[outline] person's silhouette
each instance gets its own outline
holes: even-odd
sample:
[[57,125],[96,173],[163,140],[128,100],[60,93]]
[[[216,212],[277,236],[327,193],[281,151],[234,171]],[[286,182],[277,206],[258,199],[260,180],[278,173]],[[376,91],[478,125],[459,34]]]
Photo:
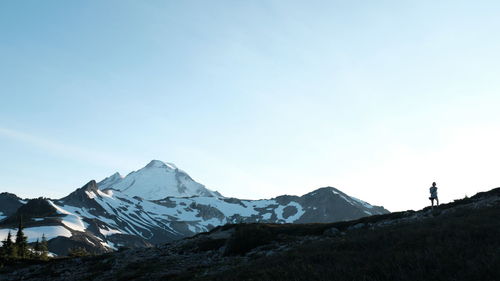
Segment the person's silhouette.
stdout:
[[431,200],[431,206],[434,206],[434,200],[436,200],[436,204],[437,206],[439,205],[439,201],[438,197],[437,190],[436,182],[433,182],[432,185],[429,190],[430,190],[430,195],[429,199]]

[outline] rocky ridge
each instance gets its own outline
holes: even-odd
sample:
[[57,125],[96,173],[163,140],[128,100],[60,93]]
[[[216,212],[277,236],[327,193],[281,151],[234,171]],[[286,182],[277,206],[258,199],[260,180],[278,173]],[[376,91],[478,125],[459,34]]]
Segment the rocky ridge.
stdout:
[[[56,255],[66,255],[70,248],[81,247],[92,253],[102,253],[115,251],[123,247],[145,247],[177,240],[210,230],[220,225],[239,223],[308,223],[331,222],[356,219],[365,216],[388,213],[383,207],[374,206],[352,197],[333,187],[321,188],[302,196],[285,195],[265,200],[246,200],[224,197],[216,192],[212,192],[197,183],[186,184],[193,179],[173,165],[154,160],[145,167],[122,178],[119,174],[115,174],[98,183],[92,181],[68,195],[60,199],[41,198],[24,201],[12,194],[0,194],[0,202],[7,202],[0,209],[6,216],[0,219],[0,238],[3,239],[9,231],[15,232],[19,219],[22,218],[29,241],[33,242],[44,234],[49,240],[49,250]],[[153,184],[153,190],[160,188],[163,193],[179,192],[179,183],[196,188],[180,189],[197,194],[186,197],[168,196],[164,198],[149,200],[129,193],[131,183],[138,188],[148,189]],[[175,181],[161,180],[174,175]],[[198,194],[200,190],[208,193]],[[184,181],[179,181],[180,176]]]

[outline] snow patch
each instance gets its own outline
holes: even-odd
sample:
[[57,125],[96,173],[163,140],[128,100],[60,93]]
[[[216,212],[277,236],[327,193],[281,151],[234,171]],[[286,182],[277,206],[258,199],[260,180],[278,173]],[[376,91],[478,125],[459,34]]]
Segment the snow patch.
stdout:
[[99,228],[99,231],[102,235],[107,236],[115,234],[119,234],[123,232],[120,231],[115,229],[108,228],[108,229]]
[[100,242],[101,245],[107,248],[114,249],[112,250],[117,250],[117,249],[114,244],[115,243],[110,242],[112,241],[109,241],[105,242]]
[[[293,201],[286,205],[282,205],[278,206],[275,210],[275,214],[276,214],[278,219],[283,221],[287,223],[292,223],[300,218],[305,212],[301,205],[298,203]],[[297,212],[293,215],[285,219],[283,216],[284,209],[289,206],[292,206],[296,208]]]
[[[68,237],[72,236],[71,232],[63,226],[40,226],[38,227],[31,227],[22,229],[24,233],[28,238],[28,242],[34,242],[37,240],[41,240],[43,234],[49,240],[59,236]],[[17,230],[18,229],[0,229],[0,240],[4,240],[7,237],[9,230],[14,240]]]
[[195,233],[199,232],[197,231],[197,227],[194,226],[190,224],[187,225],[189,230],[190,231],[194,233]]
[[106,190],[105,192],[100,190],[97,190],[98,195],[103,196],[101,197],[113,198],[113,191],[111,190]]
[[89,191],[85,191],[85,192],[90,199],[94,199],[96,197],[95,193]]
[[369,208],[370,209],[375,207],[366,202],[361,200],[354,197],[351,197],[352,199],[361,204],[366,208]]
[[86,223],[85,225],[81,218],[75,215],[71,214],[72,215],[68,215],[63,218],[62,223],[68,227],[69,228],[76,231],[84,232],[86,228]]
[[86,228],[86,225],[81,218],[81,217],[64,209],[60,207],[51,201],[49,199],[48,201],[56,210],[58,214],[66,215],[62,218],[61,222],[64,224],[64,225],[73,230],[78,231],[84,232]]
[[91,244],[95,246],[95,245],[96,244],[91,241],[86,237],[85,236],[86,241]]
[[269,220],[271,218],[272,214],[270,213],[267,213],[263,214],[261,218],[264,220]]

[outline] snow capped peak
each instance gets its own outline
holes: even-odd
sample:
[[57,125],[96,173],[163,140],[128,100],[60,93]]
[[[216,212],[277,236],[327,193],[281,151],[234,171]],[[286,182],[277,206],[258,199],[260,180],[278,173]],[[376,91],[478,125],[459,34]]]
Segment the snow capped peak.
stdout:
[[89,198],[92,198],[94,195],[98,190],[98,184],[94,181],[96,180],[91,180],[86,184],[82,187],[77,189],[76,190],[65,197],[60,199],[61,201],[68,202],[79,202],[84,201]]
[[117,172],[112,175],[104,179],[100,182],[97,185],[99,189],[103,190],[109,188],[115,184],[116,184],[122,180],[123,178],[121,174]]
[[171,168],[172,169],[178,169],[178,168],[175,164],[167,162],[165,162],[165,165]]
[[113,179],[119,179],[124,177],[118,172],[116,172],[108,178]]
[[144,168],[171,168],[167,166],[166,163],[163,162],[159,160],[153,160],[147,164]]
[[163,168],[165,169],[174,170],[178,169],[176,165],[172,163],[165,162],[158,160],[153,160],[147,164],[144,168]]
[[177,168],[174,164],[165,162],[158,160],[152,160],[143,168],[133,172],[122,178],[119,174],[115,174],[101,181],[98,185],[101,190],[111,188],[122,192],[131,196],[137,196],[149,200],[158,200],[167,197],[187,197],[196,196],[221,197],[220,194],[205,188],[205,186],[196,182],[185,172]]
[[336,194],[342,193],[341,191],[336,188],[329,186],[325,187],[319,188],[313,191],[308,193],[307,195],[311,195],[311,196],[315,195],[320,196],[324,196],[331,193]]
[[[115,182],[119,181],[124,178],[123,177],[120,173],[116,172],[114,174],[110,176],[105,179],[106,180],[109,182]],[[98,186],[100,184],[99,182]]]

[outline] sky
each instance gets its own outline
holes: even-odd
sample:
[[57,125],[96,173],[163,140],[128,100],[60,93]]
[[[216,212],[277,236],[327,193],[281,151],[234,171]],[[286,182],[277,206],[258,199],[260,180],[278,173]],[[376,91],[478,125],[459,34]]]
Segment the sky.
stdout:
[[394,211],[422,208],[429,204],[429,186],[437,181],[441,202],[447,202],[500,186],[499,162],[500,156],[500,36],[500,4],[496,1],[299,1],[287,0],[175,1],[99,0],[83,1],[20,1],[0,1],[0,191],[12,192],[22,197],[63,197],[92,179],[100,180],[117,171],[123,175],[141,168],[153,159],[174,163],[197,181],[226,196],[250,199],[268,198],[284,194],[301,195],[323,186],[333,186],[350,195]]

